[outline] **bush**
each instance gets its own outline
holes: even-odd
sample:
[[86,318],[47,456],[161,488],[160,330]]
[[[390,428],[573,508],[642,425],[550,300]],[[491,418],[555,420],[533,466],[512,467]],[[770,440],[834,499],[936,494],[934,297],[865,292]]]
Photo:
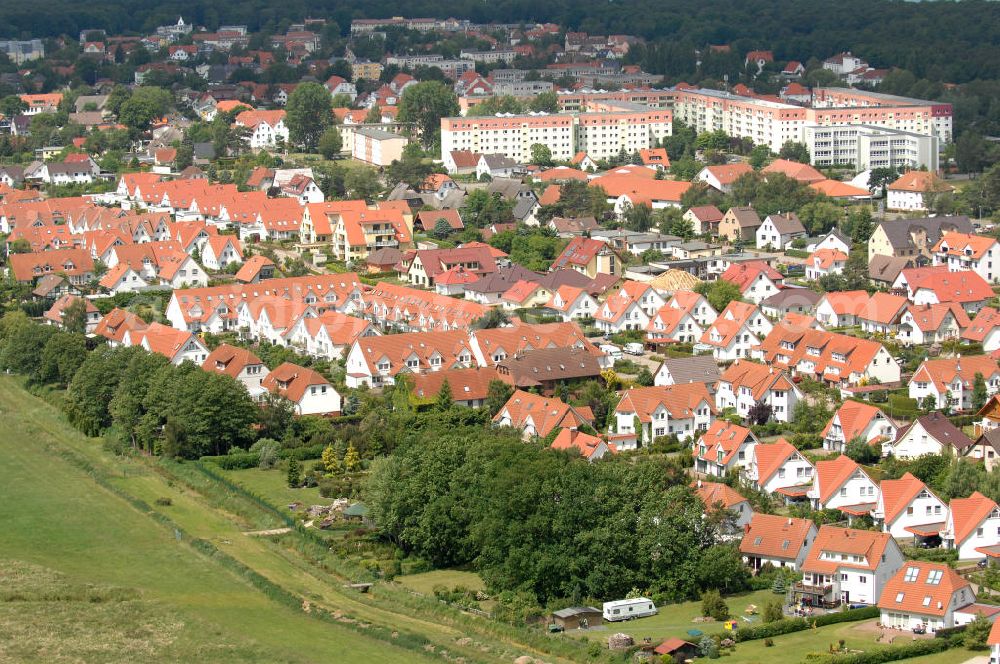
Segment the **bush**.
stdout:
[[716,619],[714,620],[722,621],[728,619],[730,615],[728,607],[718,590],[706,590],[702,595],[702,615]]
[[764,646],[767,647],[773,647],[774,645],[774,640],[771,638],[765,638],[764,641]]
[[736,642],[743,642],[782,635],[808,629],[814,625],[818,627],[845,622],[863,620],[878,617],[881,613],[876,605],[862,608],[829,613],[811,619],[799,618],[784,619],[773,622],[751,625],[739,628],[735,634]]
[[201,461],[210,462],[224,470],[239,470],[259,467],[260,461],[260,455],[255,452],[248,452],[234,454],[215,456],[205,456],[201,457]]
[[772,623],[784,619],[784,616],[781,603],[775,599],[771,599],[765,605],[762,614],[762,618],[765,623]]
[[159,506],[172,506],[172,499],[168,497],[159,497],[155,499],[154,503]]

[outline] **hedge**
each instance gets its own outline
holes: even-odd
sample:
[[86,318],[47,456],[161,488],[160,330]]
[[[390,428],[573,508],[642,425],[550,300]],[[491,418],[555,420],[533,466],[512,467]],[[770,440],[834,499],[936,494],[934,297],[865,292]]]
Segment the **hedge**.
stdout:
[[859,653],[828,655],[816,660],[820,664],[879,664],[943,652],[954,645],[951,639],[929,639],[915,641],[899,646],[875,649]]
[[259,466],[260,457],[259,453],[253,452],[246,452],[226,455],[210,456],[204,456],[200,458],[200,461],[212,463],[224,470],[237,470],[255,468]]
[[795,618],[785,619],[773,622],[741,627],[735,633],[736,642],[742,642],[777,636],[807,629],[813,626],[820,627],[845,622],[863,620],[878,617],[881,611],[875,605],[861,608],[827,613],[810,619],[802,618]]

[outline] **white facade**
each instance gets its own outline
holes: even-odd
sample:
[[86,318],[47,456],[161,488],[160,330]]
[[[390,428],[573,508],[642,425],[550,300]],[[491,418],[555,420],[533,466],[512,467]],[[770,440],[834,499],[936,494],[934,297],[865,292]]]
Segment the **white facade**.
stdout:
[[735,408],[737,414],[746,419],[751,408],[758,403],[765,403],[771,406],[772,410],[771,418],[776,421],[788,423],[792,421],[792,415],[796,405],[802,398],[802,392],[789,380],[790,390],[784,390],[768,389],[759,399],[754,396],[750,387],[746,386],[739,386],[735,387],[729,382],[721,380],[716,395],[716,406],[720,411],[727,408]]
[[899,512],[891,522],[884,522],[885,515],[882,495],[880,496],[872,516],[878,521],[883,521],[882,525],[883,531],[889,533],[895,538],[911,538],[914,534],[905,529],[909,527],[945,521],[948,512],[947,506],[928,489],[924,487],[908,505]]
[[295,412],[300,415],[319,415],[333,413],[339,413],[341,409],[341,397],[332,385],[325,384],[323,385],[311,385],[307,387],[305,393],[295,404]]

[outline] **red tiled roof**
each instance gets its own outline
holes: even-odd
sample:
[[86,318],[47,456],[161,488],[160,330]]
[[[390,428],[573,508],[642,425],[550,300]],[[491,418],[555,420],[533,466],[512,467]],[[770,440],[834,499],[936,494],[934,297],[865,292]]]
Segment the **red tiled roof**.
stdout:
[[766,514],[754,513],[740,544],[740,553],[751,556],[763,556],[771,558],[796,559],[814,525],[810,519],[795,518]]
[[944,616],[952,607],[952,600],[955,593],[963,589],[969,589],[970,599],[974,599],[970,584],[952,568],[945,564],[925,561],[911,561],[906,562],[886,584],[880,595],[878,607],[884,610],[897,610],[920,615]]
[[[841,568],[856,569],[874,571],[881,562],[881,557],[892,538],[889,533],[852,529],[829,525],[821,527],[801,569],[806,572],[831,575]],[[820,557],[823,552],[849,555],[842,560],[839,555],[828,559]],[[860,556],[864,559],[860,563],[850,559],[854,555]]]
[[956,549],[960,546],[998,506],[995,502],[978,491],[974,491],[968,498],[955,498],[950,501],[949,512],[953,527],[953,534]]
[[897,480],[884,480],[881,484],[881,502],[883,507],[884,523],[891,524],[917,496],[922,491],[929,490],[923,482],[908,472]]

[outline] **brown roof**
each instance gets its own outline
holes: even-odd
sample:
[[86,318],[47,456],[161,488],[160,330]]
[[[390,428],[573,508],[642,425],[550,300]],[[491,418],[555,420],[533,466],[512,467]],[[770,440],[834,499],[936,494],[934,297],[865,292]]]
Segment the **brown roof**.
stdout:
[[412,383],[412,395],[418,399],[432,399],[440,392],[443,382],[447,379],[454,401],[481,400],[486,398],[490,382],[501,378],[492,368],[458,368],[433,371],[414,375],[409,379]]
[[572,380],[578,378],[592,378],[600,375],[601,369],[597,357],[584,348],[548,348],[522,352],[508,357],[497,364],[498,373],[504,376],[509,376],[513,384],[521,389],[539,386],[546,381]]
[[269,373],[262,381],[262,386],[266,389],[277,393],[289,400],[296,403],[302,399],[309,387],[322,385],[329,386],[329,382],[316,371],[289,362],[285,362]]

